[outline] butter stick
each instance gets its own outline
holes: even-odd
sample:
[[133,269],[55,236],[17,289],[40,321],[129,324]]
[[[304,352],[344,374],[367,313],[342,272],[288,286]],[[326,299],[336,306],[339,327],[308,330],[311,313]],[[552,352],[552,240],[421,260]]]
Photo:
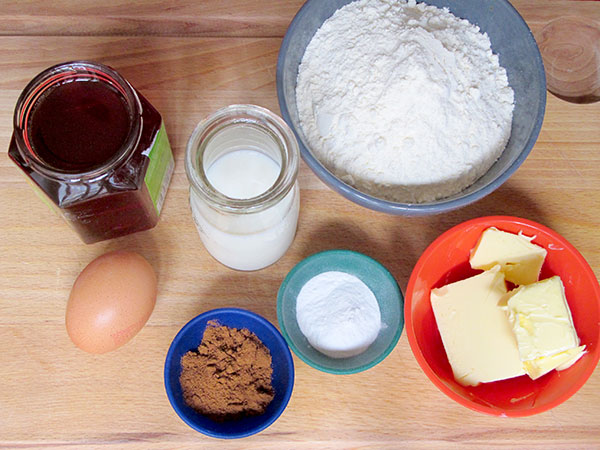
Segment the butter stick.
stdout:
[[487,270],[499,264],[506,280],[518,285],[526,285],[538,281],[540,271],[547,253],[545,249],[531,242],[533,238],[527,237],[521,234],[508,233],[492,227],[483,232],[476,246],[471,253],[470,262],[471,268]]
[[433,289],[430,296],[433,311],[446,353],[456,381],[464,385],[475,385],[519,376],[525,373],[519,354],[517,344],[505,311],[498,303],[507,293],[503,274],[500,270],[500,266],[496,266],[490,270],[464,280],[449,284],[441,288]]
[[553,355],[539,358],[529,361],[523,361],[524,367],[528,375],[534,380],[546,374],[555,369],[561,371],[571,366],[585,354],[585,344]]

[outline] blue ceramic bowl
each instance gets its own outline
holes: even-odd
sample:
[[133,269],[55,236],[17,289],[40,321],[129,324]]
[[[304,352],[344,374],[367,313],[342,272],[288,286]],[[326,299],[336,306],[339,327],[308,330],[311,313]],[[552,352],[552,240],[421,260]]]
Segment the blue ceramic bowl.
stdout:
[[[395,347],[404,327],[403,297],[396,281],[386,268],[375,260],[363,254],[348,250],[329,250],[312,255],[297,264],[287,275],[278,291],[277,308],[278,321],[283,335],[296,355],[312,367],[325,372],[336,374],[351,374],[367,370],[384,360]],[[296,299],[304,284],[316,275],[328,271],[341,271],[355,276],[368,286],[375,296],[379,306],[383,326],[376,340],[362,353],[352,357],[339,359],[330,357],[314,349],[300,330],[296,317]]]
[[[172,406],[181,419],[192,428],[206,435],[217,438],[229,439],[246,437],[262,431],[273,423],[281,414],[287,405],[292,393],[294,381],[294,368],[292,356],[286,342],[278,331],[269,321],[254,313],[243,309],[233,308],[223,308],[209,311],[199,315],[186,324],[175,337],[167,353],[164,370],[164,380],[166,392]],[[273,373],[272,380],[275,397],[262,415],[219,423],[197,412],[185,404],[179,379],[181,372],[180,360],[185,353],[198,348],[208,321],[216,321],[221,325],[237,328],[246,328],[255,334],[271,352]]]
[[522,18],[507,0],[426,0],[427,4],[441,8],[446,7],[455,15],[475,24],[490,37],[493,52],[499,56],[500,63],[507,71],[509,83],[514,92],[515,106],[510,140],[501,156],[483,176],[472,185],[455,195],[432,202],[416,204],[391,202],[368,195],[343,182],[322,165],[313,154],[299,124],[296,95],[296,85],[298,69],[306,48],[316,31],[334,12],[353,0],[308,0],[294,18],[287,31],[279,52],[276,77],[278,98],[282,116],[296,135],[302,157],[307,164],[324,183],[348,199],[362,206],[385,213],[414,216],[441,213],[465,206],[486,196],[506,181],[526,159],[538,136],[544,116],[546,100],[546,82],[542,58],[532,33]]

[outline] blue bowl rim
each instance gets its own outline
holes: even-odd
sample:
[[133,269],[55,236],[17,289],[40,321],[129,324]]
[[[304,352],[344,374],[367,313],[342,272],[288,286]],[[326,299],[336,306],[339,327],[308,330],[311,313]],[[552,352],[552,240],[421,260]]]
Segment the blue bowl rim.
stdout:
[[[177,414],[188,426],[197,431],[210,437],[226,439],[244,438],[259,433],[268,427],[276,421],[284,411],[288,404],[292,394],[295,378],[295,370],[292,356],[286,340],[272,323],[260,315],[251,311],[241,308],[228,307],[213,309],[200,314],[189,321],[181,328],[171,343],[166,356],[163,375],[165,388],[170,404]],[[285,392],[283,394],[283,400],[278,408],[270,417],[255,428],[245,433],[215,433],[198,426],[185,415],[176,404],[170,382],[168,382],[170,373],[169,363],[172,359],[175,351],[176,344],[187,331],[203,320],[213,318],[218,319],[218,316],[224,314],[234,314],[246,316],[262,324],[273,333],[275,339],[281,346],[285,358],[291,369]]]
[[[369,209],[394,215],[417,216],[431,215],[454,210],[466,206],[483,198],[498,188],[512,176],[525,160],[531,151],[539,135],[545,114],[547,93],[545,71],[542,58],[537,43],[534,47],[535,51],[533,61],[537,68],[541,81],[539,101],[541,106],[538,112],[534,126],[522,152],[508,168],[489,184],[465,196],[449,200],[444,200],[431,204],[397,203],[371,196],[362,192],[340,180],[321,164],[305,146],[294,126],[287,105],[284,101],[283,84],[283,60],[293,39],[291,32],[306,12],[309,4],[320,0],[307,0],[294,17],[286,32],[278,54],[276,73],[276,83],[279,107],[283,118],[296,136],[302,158],[320,180],[347,199]],[[508,0],[498,0],[513,10],[517,18],[529,31],[531,39],[535,40],[529,27],[523,18]],[[427,0],[417,0],[421,2]]]
[[[278,291],[277,298],[277,317],[281,332],[293,352],[303,361],[310,366],[324,372],[339,375],[349,375],[365,371],[375,366],[384,360],[394,349],[397,345],[405,326],[404,313],[404,296],[396,280],[386,267],[378,261],[371,257],[362,253],[353,250],[341,249],[332,249],[315,253],[305,258],[294,266],[288,273],[282,282]],[[370,362],[362,365],[350,370],[329,368],[315,362],[302,353],[297,347],[288,333],[283,320],[282,304],[283,291],[295,273],[303,267],[325,257],[347,255],[351,254],[367,261],[380,270],[391,282],[398,294],[398,298],[401,303],[400,312],[402,322],[396,331],[390,343],[385,350]]]

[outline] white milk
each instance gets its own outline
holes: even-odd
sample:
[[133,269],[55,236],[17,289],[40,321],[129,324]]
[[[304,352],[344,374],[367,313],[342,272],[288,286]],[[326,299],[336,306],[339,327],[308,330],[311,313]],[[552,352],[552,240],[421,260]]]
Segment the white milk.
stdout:
[[236,199],[246,199],[255,197],[267,191],[275,183],[280,171],[280,165],[263,153],[253,150],[237,150],[225,154],[212,163],[206,172],[206,176],[214,188],[228,197]]
[[[283,200],[262,211],[238,214],[227,214],[208,206],[194,190],[190,190],[190,203],[194,219],[204,245],[213,257],[225,265],[238,270],[255,270],[266,267],[279,259],[291,245],[295,235],[299,209],[299,190],[296,182]],[[206,177],[214,188],[228,197],[235,199],[249,199],[263,194],[274,184],[280,174],[281,166],[268,156],[256,150],[235,150],[221,156],[211,164],[206,171]]]

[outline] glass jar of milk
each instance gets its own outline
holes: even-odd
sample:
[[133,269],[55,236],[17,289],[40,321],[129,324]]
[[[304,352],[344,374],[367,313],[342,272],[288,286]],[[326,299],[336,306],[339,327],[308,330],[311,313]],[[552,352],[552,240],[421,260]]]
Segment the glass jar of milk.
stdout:
[[190,205],[193,217],[204,246],[214,258],[229,267],[239,270],[258,270],[275,262],[287,251],[295,236],[299,211],[299,189],[297,181],[299,162],[298,146],[294,135],[283,120],[268,110],[254,105],[232,105],[216,112],[201,122],[192,133],[186,149],[185,169],[190,183]]

